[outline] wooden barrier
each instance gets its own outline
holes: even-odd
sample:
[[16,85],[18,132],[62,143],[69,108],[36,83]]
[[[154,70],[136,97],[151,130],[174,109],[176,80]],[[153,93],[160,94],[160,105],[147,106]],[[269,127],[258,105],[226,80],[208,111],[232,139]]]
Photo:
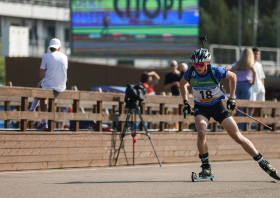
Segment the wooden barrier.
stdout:
[[[0,171],[13,170],[40,169],[57,168],[104,166],[111,166],[115,164],[114,158],[116,157],[116,152],[120,144],[119,133],[101,132],[56,132],[52,133],[46,132],[0,132]],[[197,134],[194,132],[151,132],[151,136],[159,157],[162,163],[195,162],[199,161],[196,143]],[[252,160],[252,157],[247,154],[242,147],[232,140],[225,132],[215,133],[210,133],[206,136],[208,137],[209,155],[211,161],[246,160]],[[243,134],[251,140],[260,152],[264,155],[266,159],[275,158],[280,158],[280,147],[279,142],[280,134],[275,132],[247,132]],[[135,148],[135,164],[157,164],[157,160],[149,140],[145,134],[141,133],[136,135],[137,141]],[[121,149],[117,165],[123,165],[132,164],[132,159],[133,141],[131,135],[125,136],[124,147],[125,148]],[[126,157],[124,154],[125,149]]]
[[[57,98],[54,98],[53,90],[47,89],[15,87],[0,87],[0,101],[6,108],[0,112],[0,120],[5,120],[5,128],[9,128],[10,120],[20,121],[20,129],[7,132],[4,128],[0,133],[0,170],[17,170],[34,169],[103,166],[114,165],[114,158],[120,142],[120,132],[116,131],[110,132],[102,132],[102,123],[118,121],[122,132],[126,115],[124,105],[124,94],[114,93],[100,93],[80,91],[66,91],[59,94]],[[187,119],[183,119],[182,115],[174,115],[166,113],[166,108],[177,108],[182,109],[182,97],[166,96],[145,96],[144,104],[141,110],[142,114],[146,110],[148,114],[142,115],[145,122],[150,126],[154,123],[158,124],[159,131],[150,133],[157,152],[162,163],[183,162],[199,162],[196,144],[197,133],[184,128],[185,124],[189,125],[195,121],[193,115]],[[238,107],[255,108],[260,108],[259,116],[255,118],[273,127],[273,131],[264,130],[265,128],[259,126],[258,130],[242,133],[253,142],[259,151],[263,153],[266,158],[279,158],[280,145],[279,143],[280,133],[277,133],[279,118],[279,103],[270,101],[262,102],[256,102],[241,100],[236,100]],[[213,124],[213,131],[220,131],[215,133],[209,131],[207,136],[211,161],[252,159],[249,155],[244,152],[241,146],[235,143],[225,132],[221,132],[215,121],[211,119],[210,123]],[[157,163],[151,144],[144,131],[139,131],[136,137],[137,141],[135,149],[135,164],[144,164]],[[125,139],[125,146],[121,151],[117,165],[132,164],[132,149],[133,141],[130,134]],[[29,112],[27,107],[34,97],[39,98],[48,98],[49,105],[48,112]],[[49,132],[28,129],[28,122],[41,120],[46,118],[49,122]],[[96,120],[98,127],[98,131],[83,131],[78,128],[80,120]],[[55,122],[73,120],[74,124],[73,131],[57,130]],[[178,123],[179,128],[178,132],[171,131],[165,128],[166,123]],[[237,122],[253,123],[252,118],[233,116]],[[73,113],[62,113],[56,108],[73,107]],[[88,110],[84,113],[79,112],[79,107],[84,107]],[[103,113],[104,108],[110,109],[110,114]],[[10,106],[17,108],[10,112]],[[124,148],[126,152],[127,160],[124,154]],[[157,114],[151,112],[156,110]],[[140,121],[137,115],[136,120]],[[250,130],[247,125],[246,130]],[[193,100],[191,104],[193,108]]]
[[[49,120],[49,131],[54,131],[55,126],[55,121],[61,121],[74,120],[74,131],[79,131],[79,120],[95,120],[98,124],[98,131],[102,131],[102,122],[106,122],[119,121],[123,127],[126,115],[123,110],[124,108],[124,94],[116,93],[100,93],[80,91],[65,91],[59,94],[57,98],[54,98],[53,91],[50,89],[12,87],[0,87],[0,100],[5,103],[5,111],[0,112],[0,119],[5,121],[7,129],[9,120],[20,120],[21,131],[27,131],[27,121],[45,119]],[[182,109],[182,101],[181,97],[167,96],[145,96],[144,105],[141,111],[144,112],[150,108],[158,111],[159,115],[142,115],[146,123],[158,122],[160,131],[164,131],[166,127],[165,123],[179,123],[179,131],[183,131],[183,123],[194,123],[194,117],[189,117],[187,120],[182,118],[181,111],[179,115],[166,114],[166,107]],[[245,107],[245,112],[250,108],[259,108],[261,113],[268,109],[272,112],[264,117],[260,114],[261,117],[254,117],[264,123],[271,125],[274,131],[276,130],[279,122],[279,114],[278,112],[280,107],[279,103],[270,101],[262,102],[259,101],[255,102],[244,100],[237,100],[238,107]],[[28,112],[28,101],[32,101],[33,97],[40,98],[48,98],[49,102],[48,112]],[[246,123],[245,128],[248,132],[248,123],[256,122],[248,117],[233,116],[236,122],[242,122]],[[16,101],[15,97],[21,98],[20,111],[9,111],[9,107],[14,105]],[[69,107],[73,105],[74,113],[64,113],[58,112],[56,108],[63,107]],[[111,114],[104,114],[102,110],[103,106],[113,111],[113,105],[115,109],[119,106],[119,112]],[[79,112],[79,109],[82,105],[92,110],[89,112],[83,113]],[[216,123],[212,118],[209,123]],[[93,105],[96,105],[96,110],[93,110]],[[258,130],[261,131],[264,127],[259,127]],[[189,103],[193,106],[193,100]],[[214,127],[214,131],[216,131],[218,127]],[[138,117],[137,119],[138,123],[140,121]]]

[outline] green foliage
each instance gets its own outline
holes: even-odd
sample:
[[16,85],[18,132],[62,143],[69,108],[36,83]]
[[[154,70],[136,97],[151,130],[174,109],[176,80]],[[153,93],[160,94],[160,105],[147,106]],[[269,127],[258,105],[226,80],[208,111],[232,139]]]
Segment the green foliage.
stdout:
[[0,44],[0,83],[4,85],[6,85],[6,75],[5,64],[5,60],[2,56],[1,58],[1,42]]
[[[238,45],[238,1],[226,0],[205,0],[201,1],[199,7],[200,11],[200,35],[207,35],[208,40],[208,44],[219,44]],[[259,22],[257,30],[257,46],[270,47],[276,47],[277,42],[277,1],[273,0],[267,0],[265,1],[259,1],[258,10]],[[242,45],[249,46],[253,46],[254,10],[254,0],[242,0]]]
[[5,65],[5,59],[2,57],[0,57],[0,83],[4,85],[6,85],[6,80]]

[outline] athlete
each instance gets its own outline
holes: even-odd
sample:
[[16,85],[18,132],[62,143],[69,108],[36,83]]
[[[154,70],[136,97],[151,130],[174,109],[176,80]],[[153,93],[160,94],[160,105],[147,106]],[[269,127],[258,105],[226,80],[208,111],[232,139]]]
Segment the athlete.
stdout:
[[[234,119],[232,117],[230,113],[237,106],[234,99],[237,81],[235,74],[223,68],[210,65],[211,55],[206,48],[202,48],[194,51],[191,57],[192,66],[185,73],[180,82],[180,90],[182,95],[184,106],[183,110],[185,119],[191,114],[191,108],[188,99],[188,91],[185,85],[189,82],[192,87],[195,106],[194,105],[195,124],[198,134],[197,145],[199,152],[199,156],[202,162],[202,170],[199,174],[200,177],[205,177],[214,175],[209,162],[208,148],[206,140],[206,134],[207,126],[211,117],[220,123],[222,127],[226,130],[230,137],[240,144],[247,153],[252,156],[254,160],[258,162],[261,168],[272,177],[277,180],[280,180],[280,178],[277,174],[277,170],[268,163],[249,140],[241,134]],[[226,98],[220,86],[220,79],[229,79],[230,96],[227,102],[227,110],[224,106],[221,100]]]

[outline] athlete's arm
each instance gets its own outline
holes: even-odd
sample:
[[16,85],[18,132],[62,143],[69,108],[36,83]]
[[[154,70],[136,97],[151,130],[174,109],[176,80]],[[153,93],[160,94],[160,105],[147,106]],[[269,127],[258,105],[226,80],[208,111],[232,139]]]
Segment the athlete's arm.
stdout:
[[183,76],[180,82],[180,90],[183,100],[188,100],[188,91],[187,87],[188,81],[187,82]]
[[229,79],[230,96],[230,98],[234,98],[235,96],[236,87],[237,81],[236,74],[230,71],[229,72],[228,70],[227,75],[225,79]]

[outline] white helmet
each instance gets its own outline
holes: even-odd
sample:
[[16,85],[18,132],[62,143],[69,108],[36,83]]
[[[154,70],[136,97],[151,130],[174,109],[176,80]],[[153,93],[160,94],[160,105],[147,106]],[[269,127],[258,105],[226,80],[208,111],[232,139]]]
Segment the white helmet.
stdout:
[[211,55],[209,51],[205,48],[203,48],[195,50],[191,56],[191,62],[194,63],[206,62],[211,60]]

